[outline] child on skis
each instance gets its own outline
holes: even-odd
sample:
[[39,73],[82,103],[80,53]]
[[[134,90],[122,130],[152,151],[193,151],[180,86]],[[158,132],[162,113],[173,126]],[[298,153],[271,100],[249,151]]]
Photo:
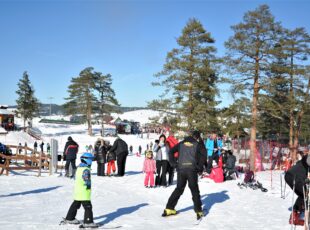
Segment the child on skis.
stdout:
[[76,219],[77,210],[83,205],[85,212],[84,217],[84,221],[80,228],[96,228],[99,226],[93,222],[93,216],[91,200],[91,168],[92,162],[94,158],[91,153],[83,153],[81,157],[81,162],[77,169],[75,178],[74,195],[74,200],[70,207],[66,217],[61,223],[64,224],[80,224],[79,220]]
[[156,163],[154,159],[153,158],[153,153],[152,151],[148,151],[146,154],[146,157],[144,161],[143,167],[143,171],[146,175],[145,176],[144,184],[147,189],[148,187],[149,181],[150,183],[150,188],[153,188],[154,186],[154,175],[156,171]]

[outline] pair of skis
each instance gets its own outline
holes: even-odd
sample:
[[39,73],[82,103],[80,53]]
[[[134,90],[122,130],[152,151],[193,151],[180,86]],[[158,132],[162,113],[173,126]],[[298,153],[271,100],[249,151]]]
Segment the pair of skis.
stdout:
[[250,188],[254,190],[260,189],[263,192],[268,192],[268,189],[264,188],[266,187],[263,187],[262,183],[261,183],[258,181],[255,182],[245,183],[244,182],[236,184],[238,185],[240,189],[246,188]]
[[[195,226],[199,225],[205,216],[206,216],[205,211],[204,209],[203,212],[204,214],[197,219],[193,225]],[[168,215],[164,215],[163,213],[162,217],[166,218],[176,216],[180,213],[178,212],[175,213],[177,214]]]
[[58,224],[61,225],[70,225],[75,226],[73,225],[79,226],[79,229],[117,229],[123,227],[119,225],[117,226],[112,226],[101,224],[95,224],[91,226],[84,225],[82,222],[77,220],[73,222],[68,222],[64,217],[63,220]]

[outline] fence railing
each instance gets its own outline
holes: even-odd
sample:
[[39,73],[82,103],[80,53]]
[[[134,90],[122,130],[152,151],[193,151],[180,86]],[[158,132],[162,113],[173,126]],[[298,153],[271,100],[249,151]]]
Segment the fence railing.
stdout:
[[[32,149],[28,147],[23,147],[11,145],[6,145],[7,148],[12,149],[10,150],[16,149],[16,154],[9,155],[1,153],[0,154],[0,158],[2,162],[0,164],[0,175],[3,175],[5,171],[5,175],[9,175],[10,170],[11,171],[20,170],[37,170],[38,172],[38,176],[41,176],[41,172],[43,168],[50,171],[51,158],[50,155],[43,152],[36,152]],[[25,150],[19,154],[19,150],[21,149]],[[28,154],[28,151],[30,151],[30,154]]]

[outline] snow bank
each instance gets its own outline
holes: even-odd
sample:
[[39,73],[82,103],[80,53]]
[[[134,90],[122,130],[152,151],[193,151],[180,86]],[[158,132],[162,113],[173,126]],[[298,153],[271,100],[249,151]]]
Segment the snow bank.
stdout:
[[111,115],[115,118],[119,117],[123,120],[126,119],[126,120],[139,122],[142,124],[150,123],[152,118],[159,116],[161,116],[162,113],[157,111],[146,109],[144,110],[138,110],[134,111],[126,112],[122,114],[113,114]]

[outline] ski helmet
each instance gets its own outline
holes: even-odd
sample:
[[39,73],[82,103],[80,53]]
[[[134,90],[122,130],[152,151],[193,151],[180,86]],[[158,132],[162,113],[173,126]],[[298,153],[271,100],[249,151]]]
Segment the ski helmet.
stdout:
[[85,154],[84,152],[80,158],[82,162],[87,164],[89,166],[93,165],[92,164],[92,160],[93,162],[94,157],[91,153],[85,152]]

